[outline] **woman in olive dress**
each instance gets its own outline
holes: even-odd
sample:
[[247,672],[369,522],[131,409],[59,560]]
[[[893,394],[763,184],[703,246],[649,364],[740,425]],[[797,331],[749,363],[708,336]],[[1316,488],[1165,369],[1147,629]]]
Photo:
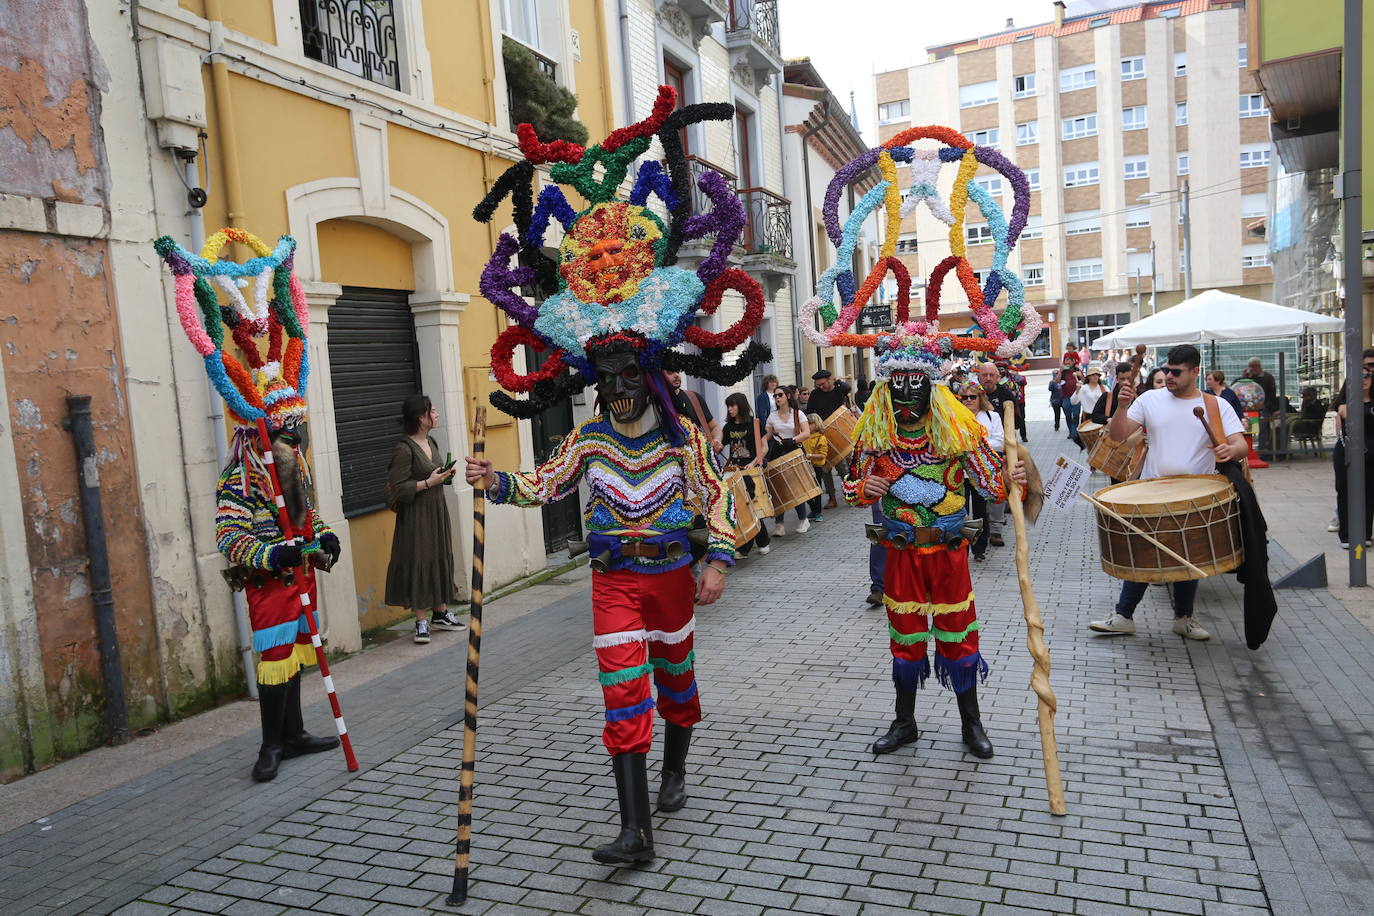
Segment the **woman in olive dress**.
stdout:
[[440,418],[429,398],[420,394],[408,396],[402,406],[402,424],[406,434],[397,443],[390,462],[387,489],[387,503],[397,516],[385,592],[385,604],[413,609],[415,617],[414,643],[429,643],[431,629],[463,630],[467,627],[446,608],[454,592],[452,540],[444,487],[455,473],[456,465],[444,468],[445,461],[430,433]]

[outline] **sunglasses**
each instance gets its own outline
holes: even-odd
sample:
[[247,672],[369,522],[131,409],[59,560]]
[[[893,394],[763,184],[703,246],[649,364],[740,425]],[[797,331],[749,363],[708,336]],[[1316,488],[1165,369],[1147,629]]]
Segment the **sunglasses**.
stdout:
[[960,400],[965,401],[975,401],[979,400],[979,395],[973,394],[975,395],[964,395],[960,396]]
[[1167,367],[1162,367],[1162,372],[1174,377],[1178,377],[1190,370],[1183,368],[1175,368],[1165,366]]

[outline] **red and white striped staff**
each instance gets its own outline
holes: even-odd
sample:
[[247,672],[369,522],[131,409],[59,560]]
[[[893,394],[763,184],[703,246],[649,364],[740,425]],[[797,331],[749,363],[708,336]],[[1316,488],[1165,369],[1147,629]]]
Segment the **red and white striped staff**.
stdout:
[[[309,588],[303,574],[297,582],[297,591],[308,626],[311,640],[333,714],[336,727],[346,761],[348,771],[353,772],[360,768],[354,754],[323,648],[312,606]],[[296,533],[285,504],[275,463],[269,433],[265,420],[260,417],[257,421],[258,436],[263,452],[264,462],[269,475],[278,516],[278,523],[287,544],[295,545],[302,540]],[[302,571],[309,560],[303,556]]]

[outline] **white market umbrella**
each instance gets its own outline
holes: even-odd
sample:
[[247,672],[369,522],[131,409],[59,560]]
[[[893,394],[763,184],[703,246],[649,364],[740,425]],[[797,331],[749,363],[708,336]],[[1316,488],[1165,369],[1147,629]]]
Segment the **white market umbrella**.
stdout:
[[1127,325],[1090,343],[1090,348],[1095,350],[1133,347],[1138,344],[1153,346],[1188,343],[1196,344],[1230,340],[1249,340],[1290,337],[1305,333],[1335,332],[1344,329],[1344,319],[1238,296],[1211,288],[1177,305]]

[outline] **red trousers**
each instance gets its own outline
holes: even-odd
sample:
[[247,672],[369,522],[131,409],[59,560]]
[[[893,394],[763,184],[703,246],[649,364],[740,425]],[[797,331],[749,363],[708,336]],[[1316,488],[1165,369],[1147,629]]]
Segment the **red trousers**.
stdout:
[[970,577],[966,544],[952,550],[942,546],[896,548],[887,546],[883,589],[893,661],[893,678],[899,688],[912,691],[922,685],[931,672],[926,643],[935,641],[935,672],[941,684],[961,694],[987,675],[987,665],[979,651],[979,628]]
[[[284,683],[297,673],[302,665],[314,664],[315,655],[296,585],[289,586],[268,575],[261,586],[248,585],[246,589],[250,626],[253,632],[253,649],[261,654],[257,667],[257,681],[268,685]],[[316,607],[316,583],[313,570],[307,568],[295,571],[298,578],[303,575],[308,586],[312,608]]]
[[665,720],[680,726],[691,726],[702,719],[693,668],[693,645],[695,581],[689,566],[663,573],[649,574],[624,570],[592,574],[594,641],[605,705],[604,744],[611,755],[648,752],[652,742],[652,712],[656,704],[650,695],[648,675],[652,672],[658,696],[656,707]]

